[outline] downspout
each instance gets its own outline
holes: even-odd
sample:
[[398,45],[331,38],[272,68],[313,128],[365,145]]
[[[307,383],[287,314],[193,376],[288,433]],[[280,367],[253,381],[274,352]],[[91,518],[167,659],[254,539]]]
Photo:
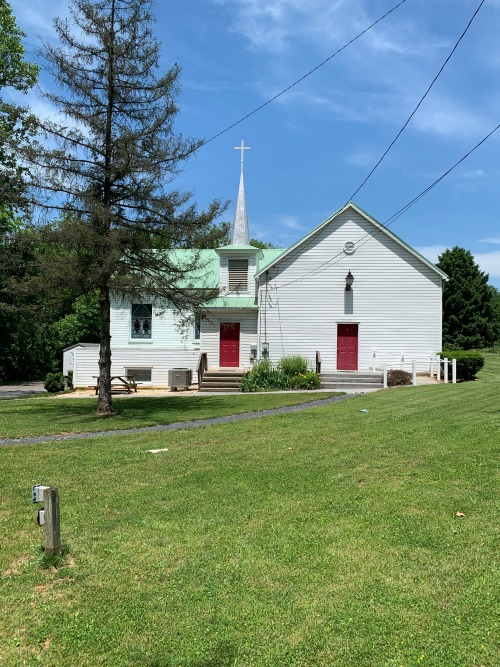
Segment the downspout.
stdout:
[[264,316],[264,342],[267,343],[267,313],[268,291],[268,279],[269,273],[270,272],[266,271],[265,278],[266,282],[265,283],[265,295]]

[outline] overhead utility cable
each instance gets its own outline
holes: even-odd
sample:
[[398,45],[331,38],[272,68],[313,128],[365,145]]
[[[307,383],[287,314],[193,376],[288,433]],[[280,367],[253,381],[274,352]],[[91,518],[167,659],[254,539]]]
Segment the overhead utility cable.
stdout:
[[356,41],[391,14],[408,0],[402,0],[344,45],[312,69],[268,100],[254,109],[238,120],[216,134],[207,140],[202,140],[196,148],[186,153],[176,157],[175,160],[185,159],[192,153],[210,143],[258,112],[289,91],[326,64]]
[[[411,208],[422,198],[426,195],[483,144],[496,132],[500,129],[500,123],[493,129],[471,149],[431,184],[381,224],[382,229],[378,229],[373,233],[366,233],[360,240],[355,242],[355,247],[358,248],[364,245],[396,221],[400,217]],[[303,275],[282,285],[277,285],[273,288],[278,290],[288,286],[297,282],[301,282],[310,276],[320,272],[327,266],[333,265],[346,258],[346,254],[342,251],[337,254],[325,262]]]
[[369,173],[360,185],[351,196],[348,201],[352,201],[376,170],[404,131],[426,98],[447,64],[458,47],[485,1],[486,0],[482,0],[459,38],[453,48],[424,94],[406,121],[393,140]]

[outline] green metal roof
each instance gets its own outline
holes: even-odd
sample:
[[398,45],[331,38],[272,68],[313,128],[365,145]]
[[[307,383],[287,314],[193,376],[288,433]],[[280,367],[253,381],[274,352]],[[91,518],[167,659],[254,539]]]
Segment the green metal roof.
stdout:
[[228,296],[224,297],[219,297],[207,303],[206,306],[211,309],[215,308],[220,309],[232,309],[230,310],[239,309],[257,309],[258,307],[256,297],[237,297]]
[[262,255],[258,258],[257,267],[257,273],[262,272],[268,265],[273,263],[279,256],[286,252],[287,249],[279,248],[281,249],[262,249]]
[[260,252],[260,249],[254,246],[250,245],[234,245],[230,245],[222,246],[216,249],[217,251],[232,252],[237,252],[246,251],[244,252],[252,251],[256,253]]

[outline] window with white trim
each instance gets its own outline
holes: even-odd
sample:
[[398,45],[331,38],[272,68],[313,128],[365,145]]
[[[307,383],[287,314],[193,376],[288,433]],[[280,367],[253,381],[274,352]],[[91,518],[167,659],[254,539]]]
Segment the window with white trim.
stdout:
[[152,335],[152,304],[133,304],[132,307],[131,330],[131,338],[138,339],[150,339]]
[[133,375],[136,382],[152,382],[152,368],[126,368],[126,375]]
[[228,292],[248,292],[248,259],[228,259]]
[[200,341],[201,335],[201,314],[199,313],[195,313],[194,317],[193,334],[193,340],[196,341]]

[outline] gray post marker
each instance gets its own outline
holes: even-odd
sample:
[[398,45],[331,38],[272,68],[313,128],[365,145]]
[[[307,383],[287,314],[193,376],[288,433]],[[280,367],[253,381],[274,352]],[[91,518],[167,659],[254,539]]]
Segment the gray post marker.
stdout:
[[45,518],[45,553],[48,555],[54,555],[59,553],[62,549],[60,529],[60,518],[58,488],[48,488],[43,491]]

